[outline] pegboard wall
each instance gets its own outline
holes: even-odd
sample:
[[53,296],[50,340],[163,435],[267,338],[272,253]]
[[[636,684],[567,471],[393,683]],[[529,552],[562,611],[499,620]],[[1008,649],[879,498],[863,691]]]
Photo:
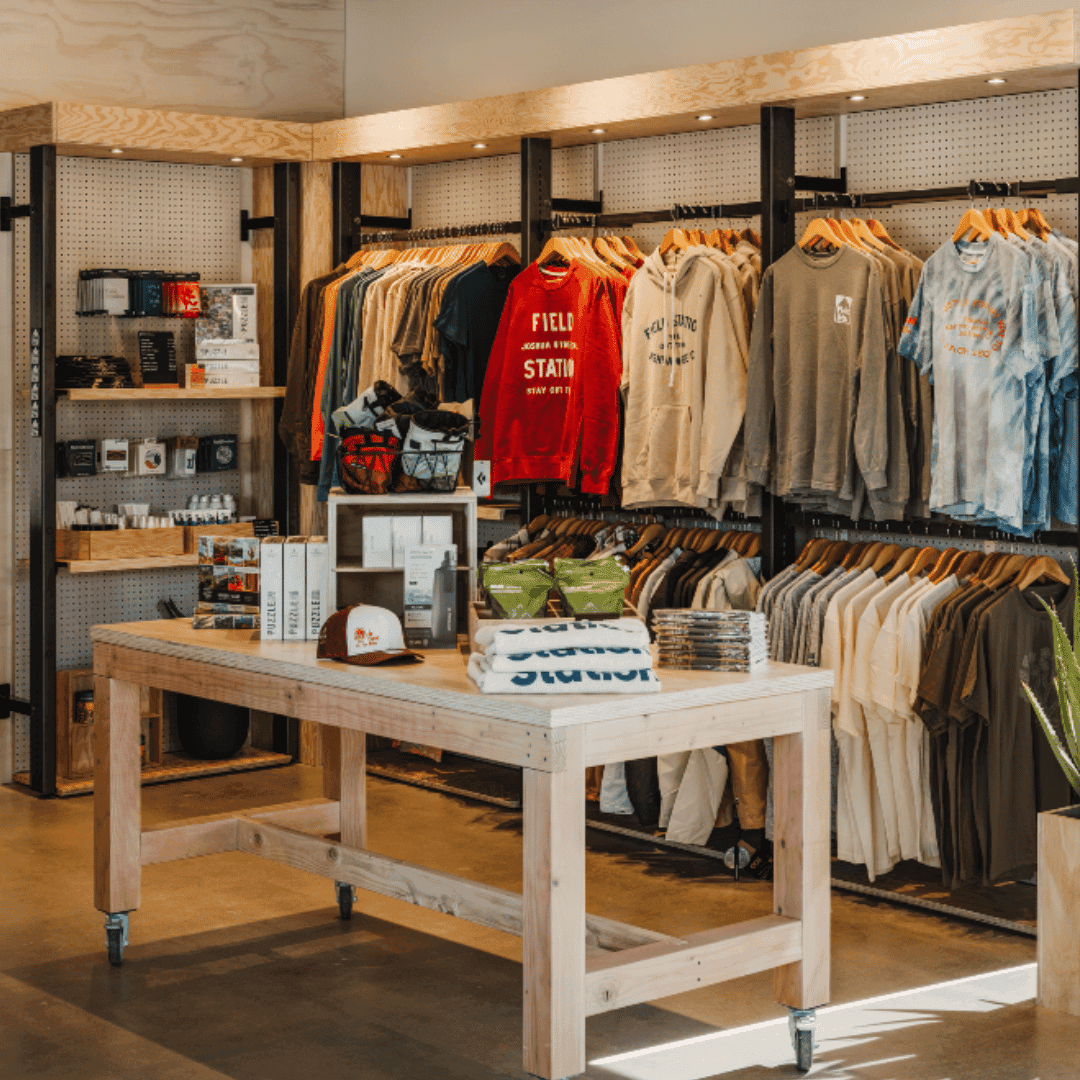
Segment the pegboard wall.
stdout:
[[[833,176],[841,163],[847,165],[850,192],[906,190],[966,184],[970,178],[989,181],[1044,180],[1077,174],[1077,91],[1063,90],[854,114],[845,119],[843,137],[838,139],[839,118],[800,119],[796,124],[796,170],[803,175]],[[569,198],[594,198],[594,176],[603,192],[605,213],[663,209],[673,205],[754,201],[759,197],[760,153],[758,125],[614,142],[594,146],[560,149],[553,152],[553,194]],[[411,171],[413,222],[417,229],[516,219],[520,211],[520,166],[517,154],[413,167]],[[888,208],[875,212],[895,239],[924,259],[950,235],[965,206],[948,201]],[[1077,196],[1052,196],[1036,203],[1056,227],[1075,239]],[[668,224],[633,226],[634,240],[646,251],[656,247]],[[812,216],[799,214],[800,228]]]
[[[193,320],[107,317],[75,315],[78,271],[95,267],[198,272],[203,282],[241,281],[241,248],[238,225],[241,196],[241,170],[180,164],[60,157],[57,161],[57,347],[60,354],[115,354],[136,360],[138,330],[169,330],[175,332],[178,365],[194,356]],[[88,667],[92,659],[88,628],[97,623],[161,618],[158,602],[171,595],[184,611],[192,611],[196,597],[195,573],[189,569],[57,576],[57,667]],[[57,404],[57,438],[141,438],[240,432],[240,405],[236,402],[166,402],[91,404],[63,401]],[[184,479],[100,476],[57,480],[57,500],[76,500],[110,511],[119,502],[146,502],[154,514],[185,505],[192,494],[227,492],[240,496],[240,473],[235,471]],[[29,503],[32,484],[24,395],[16,397],[15,440],[15,539],[17,576],[14,617],[14,686],[17,697],[29,697]],[[14,231],[14,308],[15,386],[28,387],[29,228],[16,224]],[[18,717],[14,722],[13,772],[29,768],[28,720]],[[15,201],[29,199],[29,162],[26,155],[15,156]]]

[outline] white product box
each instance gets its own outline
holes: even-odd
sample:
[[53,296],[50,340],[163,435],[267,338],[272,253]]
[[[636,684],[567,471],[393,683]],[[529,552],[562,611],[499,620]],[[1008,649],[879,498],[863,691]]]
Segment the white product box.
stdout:
[[405,550],[403,600],[403,628],[406,646],[412,648],[455,648],[457,643],[457,618],[456,581],[457,549],[453,544],[436,546],[411,546]]
[[260,547],[260,582],[261,586],[260,609],[261,637],[268,640],[281,640],[283,636],[283,569],[284,537],[269,537],[262,540]]
[[362,532],[363,546],[362,565],[366,568],[389,568],[393,566],[393,545],[392,518],[384,515],[367,515],[362,518]]
[[196,358],[200,363],[204,361],[258,361],[260,357],[260,346],[256,343],[218,344],[201,343],[196,345]]
[[102,439],[99,448],[99,472],[108,472],[127,473],[129,469],[129,444],[127,439]]
[[165,443],[155,440],[145,440],[135,444],[134,449],[136,474],[142,476],[162,476],[166,474],[167,468],[167,456]]
[[241,373],[258,375],[260,371],[259,359],[203,359],[199,361],[207,374],[214,373]]
[[427,546],[446,546],[453,543],[453,518],[449,515],[424,515],[422,521],[422,545]]
[[285,539],[283,546],[282,594],[283,598],[283,640],[301,641],[306,639],[306,537],[294,536]]
[[306,600],[305,607],[306,635],[308,640],[318,640],[321,627],[330,613],[328,609],[329,587],[329,544],[326,536],[308,537],[306,548]]
[[407,548],[420,545],[422,540],[422,518],[418,516],[404,517],[393,517],[393,559],[392,566],[397,567],[405,567],[405,552]]
[[221,371],[206,371],[204,375],[204,386],[208,388],[215,387],[221,388],[226,387],[241,387],[245,388],[256,387],[260,385],[260,373]]

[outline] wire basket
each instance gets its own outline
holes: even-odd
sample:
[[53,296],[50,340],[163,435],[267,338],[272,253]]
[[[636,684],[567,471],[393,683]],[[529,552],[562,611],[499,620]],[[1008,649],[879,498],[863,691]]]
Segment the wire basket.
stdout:
[[434,449],[417,449],[408,445],[410,441],[384,432],[351,431],[344,433],[339,446],[339,473],[344,489],[353,494],[419,493],[426,492],[443,493],[456,491],[465,444],[464,436],[446,439],[442,445]]

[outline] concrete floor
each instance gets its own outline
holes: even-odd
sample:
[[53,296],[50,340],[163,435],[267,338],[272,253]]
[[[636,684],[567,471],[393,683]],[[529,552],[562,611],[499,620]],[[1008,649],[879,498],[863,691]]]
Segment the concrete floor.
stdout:
[[[110,969],[105,958],[102,916],[91,907],[91,799],[43,800],[3,787],[0,803],[0,1076],[14,1078],[295,1080],[520,1078],[520,940],[365,892],[350,924],[337,920],[331,882],[238,853],[148,867],[123,969]],[[880,1080],[1072,1080],[1080,1075],[1080,1021],[1035,1009],[1033,940],[842,894],[833,894],[833,1008],[821,1015],[815,1076]],[[771,976],[764,974],[596,1017],[588,1022],[588,1076],[645,1080],[694,1080],[715,1076],[744,1080],[795,1077],[784,1012],[771,1001]],[[590,831],[587,864],[589,911],[669,933],[689,932],[769,912],[771,885],[733,882],[710,863]],[[520,889],[520,816],[511,812],[375,779],[369,785],[371,848],[505,888]],[[320,795],[320,770],[294,767],[144,788],[144,821],[148,823]]]

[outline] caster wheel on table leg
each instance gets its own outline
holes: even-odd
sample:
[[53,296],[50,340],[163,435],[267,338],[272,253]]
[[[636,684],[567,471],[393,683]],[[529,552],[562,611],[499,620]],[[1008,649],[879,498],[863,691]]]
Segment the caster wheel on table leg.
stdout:
[[350,884],[341,882],[335,882],[340,918],[346,921],[351,920],[353,904],[355,899],[355,893],[353,888]]
[[789,1031],[796,1060],[796,1067],[801,1073],[809,1072],[812,1067],[813,1061],[816,1019],[816,1011],[812,1009],[808,1010],[789,1009]]
[[118,967],[122,966],[124,949],[128,943],[129,918],[127,913],[108,914],[105,925],[108,957],[111,966]]

